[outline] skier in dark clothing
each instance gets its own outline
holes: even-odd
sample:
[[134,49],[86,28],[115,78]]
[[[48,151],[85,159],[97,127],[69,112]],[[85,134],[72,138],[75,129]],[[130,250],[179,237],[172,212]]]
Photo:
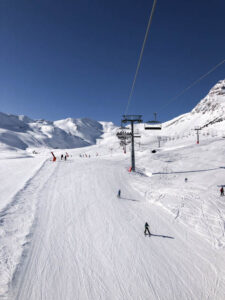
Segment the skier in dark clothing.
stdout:
[[63,154],[61,154],[61,161],[63,158]]
[[146,221],[145,225],[145,229],[144,234],[147,235],[147,233],[150,237],[151,234],[149,229],[149,225]]
[[220,190],[221,196],[224,196],[224,190],[222,186]]
[[117,196],[119,199],[121,196],[121,190],[119,190]]
[[67,156],[65,154],[64,160],[65,158],[65,162],[67,160]]

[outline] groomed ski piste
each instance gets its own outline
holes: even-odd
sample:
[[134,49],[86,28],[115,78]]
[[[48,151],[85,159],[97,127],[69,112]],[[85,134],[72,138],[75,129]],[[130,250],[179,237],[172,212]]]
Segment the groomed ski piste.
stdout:
[[[0,188],[1,201],[0,215],[0,299],[36,300],[113,299],[224,299],[225,291],[225,197],[221,197],[219,191],[221,185],[225,185],[225,140],[221,137],[204,136],[198,145],[194,135],[164,142],[157,149],[157,141],[136,145],[136,173],[128,172],[130,165],[130,151],[124,154],[115,135],[116,130],[111,124],[103,123],[103,135],[96,145],[81,148],[53,151],[58,159],[53,163],[49,149],[39,148],[34,155],[31,150],[1,151]],[[150,226],[151,236],[144,236],[144,225],[147,220]],[[60,159],[60,155],[66,152],[70,155],[66,161]],[[121,198],[117,198],[117,191],[121,189]],[[151,152],[156,148],[156,153]]]

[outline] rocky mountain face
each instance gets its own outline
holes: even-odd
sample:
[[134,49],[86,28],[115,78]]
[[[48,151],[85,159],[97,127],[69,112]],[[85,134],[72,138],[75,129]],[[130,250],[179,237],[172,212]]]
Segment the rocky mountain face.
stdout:
[[224,111],[225,113],[225,80],[221,80],[211,89],[206,97],[200,101],[200,103],[193,109],[191,113],[199,113],[206,114],[204,113],[212,114],[216,113],[217,117],[221,116],[225,118]]
[[180,116],[172,120],[165,123],[164,126],[165,131],[172,129],[179,133],[179,132],[183,132],[192,129],[195,127],[199,127],[203,129],[212,129],[220,131],[225,130],[225,80],[220,80],[209,92],[196,106],[191,112]]

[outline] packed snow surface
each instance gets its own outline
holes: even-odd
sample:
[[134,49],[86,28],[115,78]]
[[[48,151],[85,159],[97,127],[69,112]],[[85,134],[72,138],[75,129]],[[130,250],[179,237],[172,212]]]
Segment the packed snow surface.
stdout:
[[[105,131],[103,138],[94,146],[68,151],[70,155],[66,161],[60,159],[60,154],[65,152],[58,150],[54,153],[57,157],[56,163],[50,160],[50,152],[44,149],[31,157],[20,154],[22,158],[2,157],[5,171],[1,173],[1,179],[8,178],[9,183],[14,169],[12,161],[18,166],[19,160],[27,167],[20,171],[15,189],[4,196],[6,205],[2,210],[0,217],[1,228],[0,249],[1,266],[0,281],[0,292],[2,299],[55,299],[217,299],[224,299],[225,289],[225,240],[224,235],[225,213],[225,198],[219,196],[219,187],[224,184],[225,167],[224,162],[224,139],[210,138],[199,145],[195,144],[195,138],[181,139],[177,145],[176,141],[168,141],[154,155],[151,151],[155,145],[136,147],[137,173],[129,173],[130,153],[123,154],[114,134],[114,126],[103,124]],[[151,237],[143,235],[146,220],[150,225]],[[119,188],[122,193],[120,199],[116,197]]]

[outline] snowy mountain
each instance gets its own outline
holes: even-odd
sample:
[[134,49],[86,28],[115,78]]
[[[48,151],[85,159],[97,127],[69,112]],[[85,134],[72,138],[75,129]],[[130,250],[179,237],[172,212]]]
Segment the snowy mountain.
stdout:
[[[115,134],[115,126],[111,123],[104,122],[99,122],[85,118],[79,119],[68,118],[63,120],[54,121],[38,120],[33,120],[25,116],[8,115],[0,112],[0,148],[15,149],[21,149],[41,147],[48,148],[77,148],[95,144],[97,139],[103,134],[107,133],[113,135]],[[220,135],[224,135],[225,121],[225,80],[221,80],[211,89],[206,97],[202,99],[194,109],[190,112],[177,117],[163,124],[161,131],[153,131],[149,132],[144,130],[143,124],[136,125],[136,127],[142,135],[140,142],[145,144],[154,139],[156,135],[167,136],[181,136],[194,134],[195,127],[202,127],[202,134]]]
[[212,130],[220,132],[224,131],[225,125],[225,80],[221,80],[211,89],[206,97],[202,99],[192,111],[175,118],[172,120],[165,123],[163,127],[165,132],[167,133],[176,131],[179,134],[183,134],[198,126],[205,130]]
[[53,122],[44,120],[33,120],[25,116],[8,115],[0,112],[0,147],[5,148],[12,149],[16,148],[24,150],[30,147],[64,148],[76,148],[95,144],[97,138],[99,138],[102,134],[103,126],[98,122],[86,118],[80,119],[74,119],[70,118]]

